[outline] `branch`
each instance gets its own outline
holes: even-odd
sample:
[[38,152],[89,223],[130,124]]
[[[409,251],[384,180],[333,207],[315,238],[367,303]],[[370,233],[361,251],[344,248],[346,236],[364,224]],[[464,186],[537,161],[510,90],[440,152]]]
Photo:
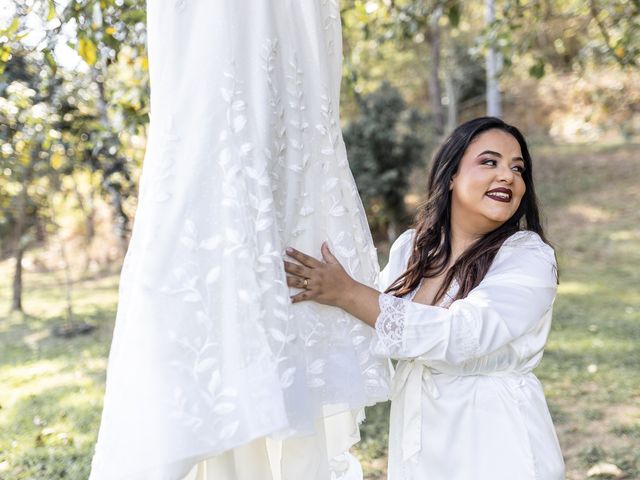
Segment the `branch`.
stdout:
[[[611,54],[612,54],[620,66],[624,67],[626,65],[624,59],[618,56],[613,45],[611,43],[611,39],[607,30],[607,28],[604,24],[599,18],[599,14],[596,3],[596,0],[590,0],[589,4],[591,14],[597,25],[604,39],[606,45]],[[633,58],[630,62],[630,65],[637,66],[637,64]]]

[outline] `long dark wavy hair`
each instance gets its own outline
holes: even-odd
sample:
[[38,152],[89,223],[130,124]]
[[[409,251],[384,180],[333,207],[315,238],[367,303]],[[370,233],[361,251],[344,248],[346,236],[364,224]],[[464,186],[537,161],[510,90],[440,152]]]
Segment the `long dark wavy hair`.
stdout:
[[417,288],[422,278],[436,277],[442,273],[448,265],[451,254],[451,192],[449,185],[458,169],[462,158],[468,147],[479,134],[492,129],[499,129],[512,135],[519,143],[525,165],[522,175],[526,189],[518,209],[504,224],[482,236],[463,252],[446,274],[444,281],[435,296],[434,303],[438,303],[455,277],[460,286],[455,299],[464,298],[484,277],[504,240],[519,230],[529,230],[535,232],[547,243],[543,230],[533,182],[532,160],[524,137],[518,129],[496,117],[480,117],[462,124],[455,129],[442,144],[433,157],[428,181],[427,198],[419,210],[413,226],[416,230],[407,270],[389,286],[385,293],[402,296]]

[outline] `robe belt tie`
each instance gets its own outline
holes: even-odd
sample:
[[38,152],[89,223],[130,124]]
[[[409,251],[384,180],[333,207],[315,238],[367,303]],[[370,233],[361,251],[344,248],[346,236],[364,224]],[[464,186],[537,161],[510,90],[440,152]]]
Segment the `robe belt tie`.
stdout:
[[418,358],[399,362],[393,380],[391,399],[395,400],[402,390],[405,389],[404,398],[402,443],[403,461],[410,459],[421,451],[422,433],[422,386],[434,398],[438,398],[440,393],[433,378],[431,370],[422,359]]

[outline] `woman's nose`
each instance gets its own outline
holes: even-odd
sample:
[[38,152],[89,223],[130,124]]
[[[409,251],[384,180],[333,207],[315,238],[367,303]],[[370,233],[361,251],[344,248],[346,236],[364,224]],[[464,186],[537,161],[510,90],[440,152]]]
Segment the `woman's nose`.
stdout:
[[508,183],[512,183],[514,177],[514,173],[511,169],[510,166],[502,166],[498,169],[497,173],[499,182],[500,181],[502,181]]

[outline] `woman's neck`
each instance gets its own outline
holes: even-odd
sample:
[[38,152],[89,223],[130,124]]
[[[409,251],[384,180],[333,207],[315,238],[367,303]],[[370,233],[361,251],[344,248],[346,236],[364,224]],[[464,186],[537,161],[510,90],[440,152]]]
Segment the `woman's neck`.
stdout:
[[463,228],[463,227],[452,222],[451,229],[451,255],[449,264],[453,265],[459,256],[463,254],[465,250],[483,235],[483,234]]

